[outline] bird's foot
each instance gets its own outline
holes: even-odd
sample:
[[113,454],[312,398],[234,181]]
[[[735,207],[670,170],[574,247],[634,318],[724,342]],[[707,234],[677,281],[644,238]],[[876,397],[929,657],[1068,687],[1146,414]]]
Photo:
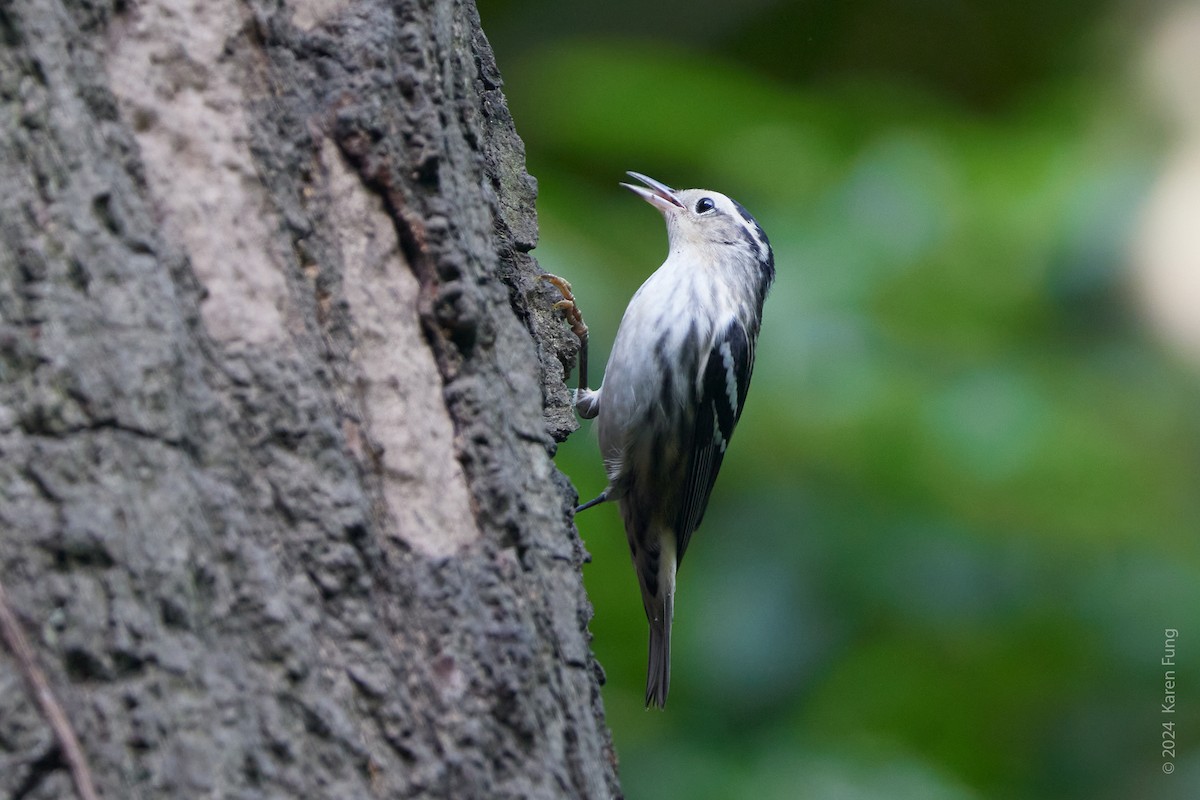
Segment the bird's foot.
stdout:
[[538,276],[552,285],[562,294],[563,299],[555,303],[554,308],[564,311],[564,316],[572,331],[581,341],[586,342],[588,334],[588,330],[573,294],[571,284],[563,278],[548,273]]
[[576,407],[584,418],[594,418],[598,412],[598,393],[588,390],[588,330],[574,297],[570,283],[560,277],[546,273],[539,277],[556,287],[562,295],[563,299],[555,303],[555,309],[561,309],[573,332],[580,340],[579,359],[579,387],[572,399],[572,405]]

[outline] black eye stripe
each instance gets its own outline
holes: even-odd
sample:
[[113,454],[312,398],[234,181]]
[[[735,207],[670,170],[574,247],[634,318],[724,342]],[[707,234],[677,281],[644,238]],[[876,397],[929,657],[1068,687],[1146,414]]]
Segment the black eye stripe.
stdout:
[[732,201],[740,215],[747,223],[753,225],[757,228],[758,224],[750,214],[745,207],[736,201]]

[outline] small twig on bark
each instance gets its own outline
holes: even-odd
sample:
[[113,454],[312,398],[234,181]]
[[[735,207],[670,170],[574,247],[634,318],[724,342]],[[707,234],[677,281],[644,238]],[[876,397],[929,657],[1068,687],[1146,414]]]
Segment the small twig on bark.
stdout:
[[57,739],[70,772],[78,795],[81,800],[99,800],[88,765],[75,733],[61,705],[53,693],[45,675],[35,662],[33,652],[10,605],[2,582],[0,582],[0,636],[13,654],[23,675],[41,710]]

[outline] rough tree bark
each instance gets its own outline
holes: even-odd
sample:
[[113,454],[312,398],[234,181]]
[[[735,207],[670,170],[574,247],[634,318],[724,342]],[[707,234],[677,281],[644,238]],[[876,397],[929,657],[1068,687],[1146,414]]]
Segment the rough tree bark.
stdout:
[[[603,798],[620,794],[586,627],[591,612],[579,576],[585,554],[568,518],[575,492],[551,463],[555,443],[574,428],[561,378],[574,344],[548,308],[555,294],[536,281],[534,194],[488,44],[469,0],[1,0],[0,22],[0,579],[106,798],[283,797]],[[10,652],[0,647],[0,796],[61,799],[74,794],[61,750]]]

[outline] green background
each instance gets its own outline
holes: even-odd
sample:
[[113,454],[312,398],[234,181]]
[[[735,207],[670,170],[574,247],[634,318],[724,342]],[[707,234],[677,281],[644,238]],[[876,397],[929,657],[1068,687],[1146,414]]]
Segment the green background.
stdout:
[[[1089,2],[805,2],[580,3],[483,1],[481,11],[539,190],[540,265],[571,280],[591,329],[595,384],[628,299],[666,254],[660,215],[616,184],[632,168],[680,188],[700,186],[728,193],[754,212],[774,244],[779,279],[767,303],[752,391],[710,506],[678,579],[671,698],[663,713],[643,708],[647,628],[616,507],[602,505],[577,520],[594,561],[583,570],[595,609],[593,646],[609,677],[604,696],[628,798],[1056,798],[1200,798],[1200,370],[1155,335],[1137,298],[1128,244],[1174,140],[1141,70],[1163,5]],[[558,463],[588,500],[604,486],[590,422],[559,449]],[[1178,628],[1179,713],[1162,715],[1164,634]],[[1174,775],[1162,774],[1161,723],[1175,720],[1178,745]]]

